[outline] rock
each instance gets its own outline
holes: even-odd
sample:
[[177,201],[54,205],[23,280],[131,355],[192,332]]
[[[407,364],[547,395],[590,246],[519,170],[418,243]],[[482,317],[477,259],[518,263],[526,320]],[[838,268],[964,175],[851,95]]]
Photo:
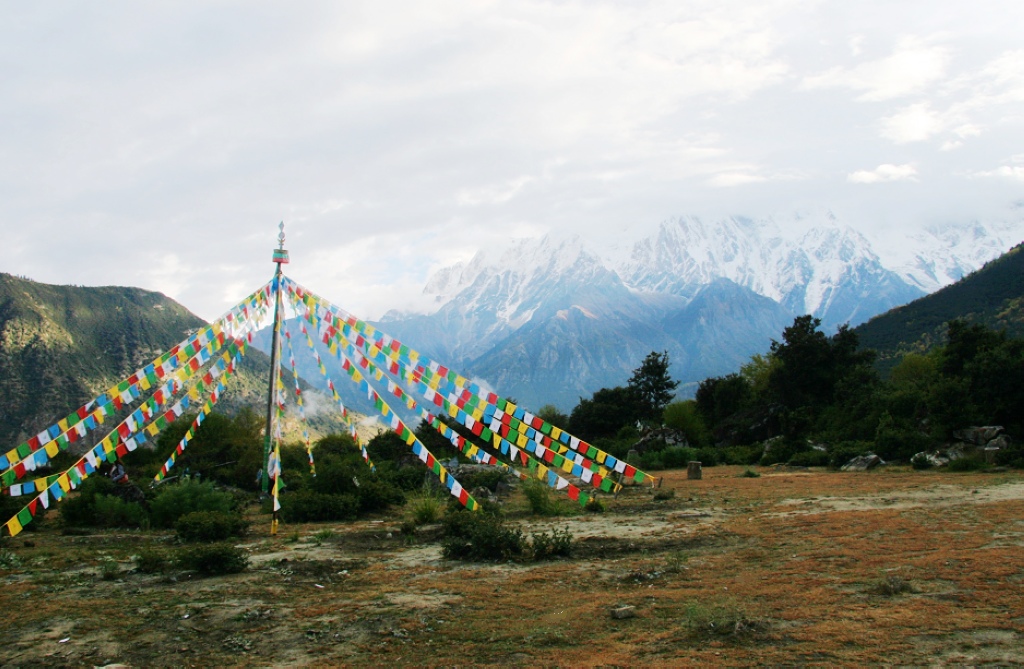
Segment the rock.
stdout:
[[702,480],[702,463],[698,461],[690,461],[688,464],[687,478],[690,480]]
[[981,427],[972,427],[961,430],[953,431],[953,439],[977,446],[984,446],[1001,434],[1004,429],[1002,426],[983,426]]
[[636,616],[635,606],[627,605],[613,608],[610,610],[610,614],[613,619],[619,620],[633,618]]
[[643,454],[651,444],[662,442],[669,447],[679,446],[686,447],[690,447],[685,434],[678,430],[671,428],[658,428],[650,431],[643,435],[640,440],[631,446],[630,451],[634,451],[638,454]]
[[490,489],[484,486],[479,486],[472,491],[472,496],[479,501],[480,500],[487,500],[493,502],[497,501],[494,494]]
[[865,455],[856,457],[852,459],[841,468],[842,471],[866,471],[886,463],[881,458],[874,454],[867,454]]
[[924,460],[932,467],[941,467],[947,465],[950,460],[937,451],[931,452],[921,452],[914,455],[912,461],[920,459]]
[[993,449],[998,450],[1012,448],[1012,439],[1007,434],[1001,434],[988,442],[986,445],[986,449]]

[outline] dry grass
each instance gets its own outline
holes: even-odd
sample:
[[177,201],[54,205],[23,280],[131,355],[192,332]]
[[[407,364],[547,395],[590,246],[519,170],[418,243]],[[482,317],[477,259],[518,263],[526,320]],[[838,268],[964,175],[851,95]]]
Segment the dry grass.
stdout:
[[[438,542],[419,532],[412,543],[398,531],[404,514],[369,522],[288,526],[276,537],[267,536],[265,519],[258,519],[244,545],[253,564],[245,574],[204,579],[133,572],[131,558],[146,546],[165,551],[170,537],[156,532],[126,532],[64,537],[53,527],[0,544],[0,603],[6,612],[0,666],[92,666],[120,662],[134,666],[409,666],[438,665],[609,666],[720,665],[1015,664],[1024,662],[1024,551],[1024,475],[900,470],[864,473],[762,471],[761,478],[741,478],[742,467],[705,468],[703,481],[687,481],[685,472],[668,472],[665,486],[676,491],[674,498],[655,501],[651,489],[630,488],[616,499],[606,498],[607,513],[531,518],[524,499],[509,504],[529,532],[568,527],[578,539],[571,559],[529,564],[470,564],[442,561]],[[608,611],[619,605],[636,606],[635,618],[614,621]]]

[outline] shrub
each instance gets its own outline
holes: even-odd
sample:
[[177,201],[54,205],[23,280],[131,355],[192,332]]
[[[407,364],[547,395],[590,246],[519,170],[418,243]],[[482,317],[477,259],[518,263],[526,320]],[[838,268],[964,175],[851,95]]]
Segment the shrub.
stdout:
[[355,496],[348,494],[333,495],[306,490],[298,493],[288,495],[286,500],[282,502],[281,517],[285,522],[311,522],[349,520],[356,518],[359,511],[359,501]]
[[764,466],[780,463],[788,463],[795,455],[811,449],[806,442],[799,439],[779,438],[767,443],[767,448],[762,456],[759,463]]
[[839,442],[829,447],[829,460],[828,467],[835,469],[839,469],[853,458],[870,453],[873,449],[873,442],[863,441],[848,441],[844,442]]
[[751,445],[738,445],[719,449],[720,463],[731,465],[754,465],[759,463],[764,447],[760,444],[753,444]]
[[412,508],[412,517],[414,525],[420,525],[434,523],[440,520],[443,514],[444,503],[439,497],[432,495],[425,495],[413,501]]
[[137,503],[124,501],[120,497],[97,494],[94,500],[94,525],[102,527],[119,528],[149,528],[149,518],[147,512]]
[[675,498],[675,489],[668,488],[670,489],[660,489],[654,493],[653,498],[656,501],[664,501]]
[[118,564],[113,558],[106,558],[101,561],[100,569],[100,573],[102,580],[109,581],[115,580],[120,574],[120,569]]
[[538,561],[548,559],[557,556],[563,556],[567,557],[571,555],[573,536],[568,530],[553,529],[551,533],[542,532],[533,534],[532,539],[533,559]]
[[721,457],[719,451],[712,447],[706,447],[698,450],[695,454],[694,460],[699,461],[706,467],[720,465]]
[[230,514],[234,509],[234,497],[229,493],[216,490],[212,483],[187,480],[177,484],[164,486],[153,501],[151,507],[151,519],[154,527],[172,528],[181,516],[198,511],[217,511]]
[[114,483],[104,476],[93,476],[83,482],[76,493],[66,496],[60,506],[60,514],[66,526],[97,526],[95,504],[97,495],[113,495]]
[[830,461],[830,455],[825,451],[810,449],[812,450],[803,451],[795,454],[789,459],[788,464],[796,466],[815,467],[823,467],[828,465]]
[[753,470],[748,467],[739,475],[739,477],[748,478],[757,478],[761,476],[759,473]]
[[557,514],[557,508],[551,497],[550,490],[546,484],[536,479],[529,479],[524,482],[522,487],[529,504],[532,515],[549,516]]
[[170,561],[165,553],[151,549],[143,549],[134,558],[137,571],[148,574],[161,573],[167,570],[170,565]]
[[248,567],[248,557],[243,550],[226,543],[216,543],[214,544],[197,544],[184,547],[177,552],[176,559],[177,565],[184,570],[195,571],[208,575],[240,573]]
[[948,471],[961,472],[968,472],[982,470],[988,465],[980,458],[976,456],[969,456],[951,460],[947,466]]
[[368,513],[385,510],[393,505],[398,506],[404,505],[406,501],[405,495],[400,489],[384,481],[368,478],[367,480],[363,480],[357,490],[357,495],[360,513]]
[[185,542],[213,542],[226,540],[230,537],[240,535],[244,530],[246,526],[241,516],[235,513],[225,513],[217,511],[199,511],[186,514],[180,517],[175,524],[175,528],[180,539]]
[[652,469],[668,469],[685,468],[690,461],[699,459],[698,452],[692,448],[677,446],[673,446],[665,449],[656,455],[652,458],[645,458],[645,461],[649,459],[658,459],[661,463],[655,462],[658,466],[651,466]]
[[598,497],[594,496],[589,498],[583,508],[585,512],[594,514],[606,512],[606,506]]
[[522,531],[517,528],[507,527],[502,518],[490,514],[466,511],[458,511],[447,515],[444,522],[443,555],[448,559],[494,561],[506,560],[523,555],[526,544]]
[[479,487],[484,487],[493,492],[497,491],[498,484],[506,480],[508,475],[503,470],[495,468],[490,470],[468,472],[460,475],[459,479],[464,489],[473,490]]
[[890,575],[876,582],[871,588],[872,592],[887,597],[892,597],[902,594],[911,593],[915,591],[911,583],[902,577],[894,575]]

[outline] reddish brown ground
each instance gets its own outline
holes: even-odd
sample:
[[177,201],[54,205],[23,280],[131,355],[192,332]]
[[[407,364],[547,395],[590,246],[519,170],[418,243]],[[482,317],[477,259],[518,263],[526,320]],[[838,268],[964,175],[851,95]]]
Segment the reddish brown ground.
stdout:
[[[373,522],[286,527],[272,539],[261,521],[245,542],[253,566],[244,574],[204,579],[132,573],[131,556],[144,544],[165,545],[172,537],[157,533],[108,533],[82,537],[62,536],[55,525],[2,543],[0,603],[4,608],[0,667],[100,666],[116,662],[134,666],[526,666],[847,665],[1011,665],[1024,663],[1024,475],[1017,472],[974,474],[923,472],[899,469],[867,473],[763,471],[761,478],[741,478],[742,467],[705,468],[703,481],[685,481],[685,472],[667,472],[663,489],[675,489],[674,499],[655,501],[649,488],[634,488],[609,501],[606,515],[527,519],[520,499],[510,501],[511,517],[528,528],[568,527],[578,539],[573,558],[530,564],[464,564],[441,560],[439,545],[424,538],[409,546],[398,533],[399,515]],[[103,559],[117,559],[122,571],[115,580],[101,580]],[[636,606],[636,618],[613,620],[608,611],[619,604]]]

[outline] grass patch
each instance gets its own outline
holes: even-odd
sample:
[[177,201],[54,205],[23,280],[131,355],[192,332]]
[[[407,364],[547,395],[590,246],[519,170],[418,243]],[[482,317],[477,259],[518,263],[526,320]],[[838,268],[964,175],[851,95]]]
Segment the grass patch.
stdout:
[[703,603],[690,603],[685,607],[683,616],[686,629],[695,638],[737,639],[765,631],[768,625],[762,620],[752,617],[736,602],[727,601],[709,604]]
[[894,597],[915,592],[915,589],[909,581],[900,576],[894,575],[889,575],[872,584],[870,591],[874,594],[886,597]]

